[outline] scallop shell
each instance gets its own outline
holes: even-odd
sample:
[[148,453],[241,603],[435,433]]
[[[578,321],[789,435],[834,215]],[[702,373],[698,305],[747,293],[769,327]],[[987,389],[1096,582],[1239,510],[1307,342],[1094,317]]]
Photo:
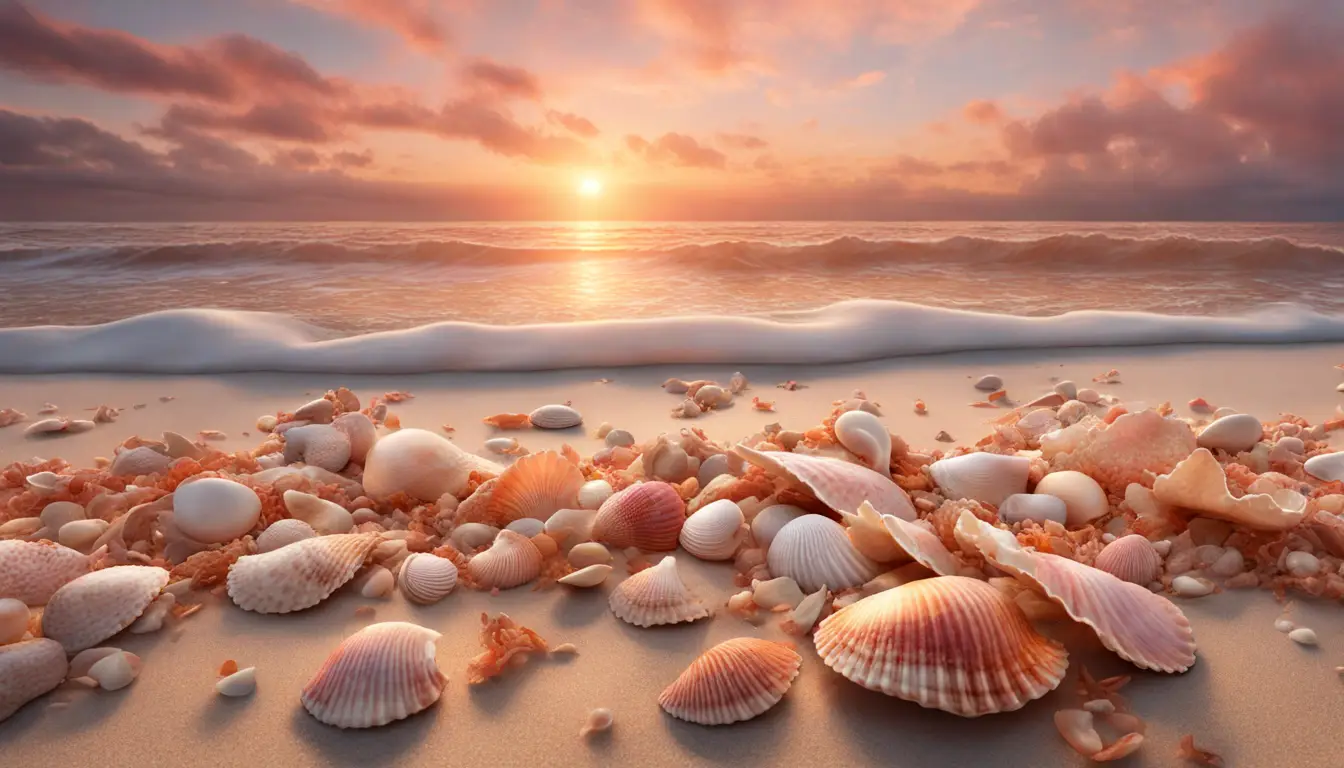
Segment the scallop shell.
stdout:
[[[585,481],[578,467],[555,451],[544,451],[522,457],[502,473],[485,508],[485,518],[472,521],[502,526],[521,518],[533,518],[544,521],[560,509],[578,507],[578,491]],[[469,520],[459,517],[463,523]]]
[[1233,414],[1216,419],[1201,431],[1197,437],[1197,445],[1202,448],[1223,450],[1233,454],[1249,450],[1263,438],[1263,428],[1258,418],[1248,414]]
[[699,509],[686,519],[679,535],[679,543],[690,554],[702,560],[714,561],[731,559],[742,541],[744,517],[742,511],[734,501],[722,499],[710,503]]
[[198,479],[180,484],[172,495],[173,523],[189,538],[204,543],[225,543],[244,535],[256,525],[261,511],[261,501],[256,492],[249,487],[228,479],[211,477]]
[[366,493],[373,498],[384,498],[400,492],[425,502],[436,501],[447,492],[459,497],[465,494],[472,471],[488,477],[497,477],[504,472],[505,467],[463,450],[452,442],[434,433],[419,429],[405,428],[383,437],[374,444],[366,458],[362,482]]
[[882,516],[883,523],[893,540],[916,562],[941,576],[960,575],[963,569],[962,563],[943,543],[927,522],[922,520],[907,522],[893,516]]
[[614,568],[607,564],[592,564],[558,579],[559,583],[582,588],[594,587],[602,583]]
[[292,518],[304,521],[319,535],[339,534],[348,533],[354,528],[354,520],[350,512],[340,505],[314,495],[290,489],[284,492],[283,499],[286,509]]
[[564,534],[563,543],[572,545],[590,540],[593,526],[597,513],[595,509],[560,509],[547,519],[544,525],[544,532],[558,536]]
[[349,463],[352,452],[351,440],[343,431],[326,424],[310,424],[305,426],[289,429],[284,434],[285,441],[283,455],[286,463],[291,464],[300,461],[307,465],[316,466],[332,472],[339,472]]
[[854,548],[841,525],[821,515],[808,514],[788,522],[774,538],[767,554],[767,562],[771,575],[791,577],[805,592],[812,592],[824,586],[833,591],[860,586],[880,573],[883,569]]
[[409,555],[402,563],[398,578],[398,585],[405,596],[412,602],[425,605],[436,603],[451,592],[457,583],[458,569],[451,560],[430,553],[418,552]]
[[841,445],[864,461],[866,465],[885,475],[889,473],[892,442],[890,433],[882,423],[873,414],[860,410],[852,410],[844,413],[835,419],[833,427],[836,436]]
[[292,543],[316,537],[317,533],[309,524],[301,520],[286,518],[275,521],[269,525],[255,540],[258,553],[265,553],[273,551]]
[[1079,527],[1110,512],[1109,503],[1105,490],[1092,478],[1080,472],[1066,470],[1046,474],[1035,487],[1035,494],[1052,496],[1060,499],[1066,504],[1066,525],[1070,527]]
[[952,499],[969,499],[998,506],[1010,495],[1022,493],[1026,490],[1029,478],[1030,460],[1019,456],[1008,456],[983,452],[977,452],[935,461],[928,467],[929,473],[945,497]]
[[1280,489],[1267,494],[1249,494],[1234,498],[1228,490],[1225,470],[1209,450],[1200,447],[1168,473],[1158,477],[1153,483],[1153,494],[1158,502],[1177,507],[1205,516],[1218,518],[1259,530],[1281,531],[1293,528],[1301,522],[1305,514],[1306,498],[1292,489]]
[[4,539],[0,544],[0,597],[16,598],[29,606],[43,606],[59,588],[89,571],[90,566],[89,557],[75,550],[47,541],[32,542]]
[[870,503],[865,500],[854,514],[842,513],[842,518],[847,528],[847,534],[854,547],[866,557],[878,563],[890,563],[907,558],[906,553],[892,538],[883,522],[882,517]]
[[720,643],[702,654],[670,685],[659,696],[659,704],[669,714],[679,719],[703,725],[723,725],[752,719],[773,707],[782,699],[799,673],[802,657],[786,644],[756,638],[740,637]]
[[364,728],[384,725],[420,712],[437,702],[447,681],[435,662],[436,643],[442,634],[427,628],[406,622],[385,622],[370,625],[345,639],[327,659],[314,677],[302,690],[301,701],[308,712],[321,722],[341,728]]
[[679,535],[685,519],[685,503],[673,485],[659,481],[650,481],[637,484],[613,495],[602,504],[595,519],[591,533],[593,540],[607,543],[621,549],[635,547],[646,552],[664,552],[676,549]]
[[668,556],[654,566],[641,571],[626,579],[613,590],[609,599],[610,608],[617,617],[631,624],[642,627],[693,621],[710,616],[712,611],[688,589],[678,574],[675,557]]
[[127,565],[106,568],[88,573],[66,584],[53,594],[42,616],[42,635],[60,643],[68,653],[75,653],[94,646],[130,626],[158,596],[170,578],[167,569],[151,566]]
[[1138,534],[1130,534],[1116,539],[1105,546],[1095,559],[1095,567],[1111,574],[1124,581],[1145,587],[1158,578],[1162,567],[1162,560],[1145,537]]
[[806,509],[786,504],[779,504],[767,507],[759,511],[756,516],[752,518],[751,527],[752,534],[758,546],[767,550],[780,529],[789,522],[808,513]]
[[537,428],[544,429],[566,429],[582,425],[582,415],[575,409],[566,405],[554,404],[542,406],[533,411],[529,417],[532,425]]
[[995,566],[1037,585],[1049,597],[1062,606],[1072,619],[1093,628],[1104,646],[1139,667],[1164,672],[1185,672],[1194,662],[1196,649],[1190,624],[1180,609],[1169,600],[1140,586],[1123,581],[1110,573],[1055,555],[1024,550],[1011,533],[980,520],[968,511],[961,514],[955,529],[957,539],[974,547]]
[[781,476],[808,487],[820,501],[837,512],[855,512],[863,501],[869,501],[881,514],[892,514],[907,520],[915,519],[917,515],[908,495],[887,476],[865,467],[838,459],[776,451],[760,452],[740,444],[733,448],[734,452],[750,463],[764,469],[772,475]]
[[110,475],[120,477],[132,477],[159,474],[165,471],[173,461],[172,457],[159,452],[148,446],[140,446],[117,453],[107,471]]
[[983,581],[957,576],[942,576],[913,582],[864,598],[823,620],[814,636],[817,651],[825,664],[857,684],[899,698],[966,717],[1016,710],[1056,688],[1064,677],[1068,656],[1063,646],[1038,634],[1011,600]]
[[605,480],[599,480],[586,481],[580,488],[578,496],[579,505],[582,509],[597,510],[614,492],[612,486]]
[[1030,521],[1041,523],[1053,521],[1062,525],[1066,523],[1068,510],[1066,502],[1062,499],[1051,495],[1043,494],[1022,493],[1012,495],[1005,499],[998,509],[1000,520],[1008,524]]
[[1344,481],[1344,451],[1317,455],[1306,460],[1303,467],[1307,474],[1327,482]]
[[543,559],[541,553],[530,539],[514,531],[504,530],[497,535],[489,549],[472,557],[468,564],[468,570],[474,583],[485,589],[497,588],[508,589],[530,582],[540,574]]
[[342,534],[312,538],[296,542],[267,553],[243,556],[230,567],[228,578],[228,592],[234,603],[243,609],[260,613],[287,613],[305,609],[318,604],[351,579],[362,566],[380,541],[378,533],[363,534]]
[[345,434],[350,444],[350,452],[349,461],[363,466],[369,451],[377,440],[376,428],[369,416],[359,412],[348,412],[337,417],[332,421],[331,426]]
[[45,637],[7,645],[0,646],[0,695],[0,723],[5,720],[30,701],[56,688],[65,678],[68,667],[66,653],[60,643]]

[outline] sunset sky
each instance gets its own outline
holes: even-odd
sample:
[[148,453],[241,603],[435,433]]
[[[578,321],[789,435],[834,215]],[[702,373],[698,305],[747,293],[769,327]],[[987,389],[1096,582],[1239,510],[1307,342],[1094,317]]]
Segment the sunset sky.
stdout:
[[1333,0],[206,0],[0,0],[0,219],[1115,219],[1340,219],[1344,211],[1344,2]]

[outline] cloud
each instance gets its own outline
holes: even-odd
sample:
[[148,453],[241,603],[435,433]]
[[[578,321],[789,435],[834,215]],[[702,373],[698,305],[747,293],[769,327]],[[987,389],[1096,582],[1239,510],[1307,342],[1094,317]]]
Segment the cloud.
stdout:
[[552,123],[558,125],[583,138],[593,138],[600,134],[599,129],[588,119],[578,115],[554,110],[547,110],[547,120]]
[[159,166],[163,160],[139,144],[127,141],[82,119],[68,118],[37,117],[0,109],[0,166],[55,168],[75,168],[117,172],[141,171]]
[[362,168],[370,166],[374,161],[374,153],[367,149],[362,152],[341,151],[334,154],[331,159],[333,165],[342,168]]
[[727,157],[721,152],[699,143],[692,137],[676,133],[667,133],[654,141],[650,142],[636,135],[627,135],[625,144],[629,150],[642,157],[650,164],[668,164],[682,167],[695,168],[726,169]]
[[535,75],[523,68],[499,64],[486,58],[478,57],[467,62],[461,69],[461,75],[468,88],[474,91],[492,93],[503,98],[514,98],[539,101],[543,95],[541,86]]
[[754,135],[730,133],[718,133],[715,140],[721,145],[730,149],[743,150],[761,149],[768,146],[768,141]]
[[326,12],[344,16],[360,22],[386,27],[402,37],[419,50],[432,53],[441,51],[447,47],[450,37],[448,28],[435,16],[433,0],[290,0],[293,2]]
[[859,90],[879,83],[886,79],[886,72],[878,70],[868,71],[842,82],[838,87],[839,90]]
[[1005,119],[1003,111],[995,101],[989,100],[975,100],[966,104],[962,111],[965,118],[972,123],[984,125],[996,124]]
[[322,115],[313,113],[304,104],[259,104],[239,113],[222,112],[189,105],[171,105],[161,120],[161,125],[187,127],[192,129],[238,135],[250,135],[290,141],[324,143],[337,138],[339,127],[324,124]]

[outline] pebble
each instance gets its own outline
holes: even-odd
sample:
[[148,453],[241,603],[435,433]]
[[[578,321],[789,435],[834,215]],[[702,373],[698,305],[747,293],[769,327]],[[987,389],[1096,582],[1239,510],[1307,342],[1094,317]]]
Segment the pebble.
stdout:
[[1234,576],[1244,570],[1245,560],[1241,552],[1234,548],[1227,548],[1219,558],[1213,562],[1210,571],[1221,577],[1229,577]]
[[1307,577],[1319,573],[1321,566],[1320,560],[1310,552],[1294,551],[1287,554],[1284,560],[1284,568],[1292,575],[1298,577]]
[[1314,646],[1318,645],[1318,639],[1316,633],[1312,629],[1305,627],[1300,627],[1288,632],[1288,638],[1301,645],[1308,646]]
[[1068,401],[1077,399],[1078,389],[1075,383],[1070,380],[1064,380],[1057,383],[1054,387],[1054,391],[1064,397]]
[[975,388],[982,391],[993,392],[1002,388],[1002,381],[1001,377],[992,374],[988,374],[981,377],[975,384]]
[[1274,628],[1278,631],[1285,634],[1293,631],[1297,626],[1290,620],[1286,618],[1279,618],[1274,623]]
[[1192,543],[1197,546],[1206,545],[1222,546],[1230,534],[1232,529],[1231,524],[1225,521],[1202,517],[1196,517],[1189,522],[1188,529]]
[[1160,541],[1151,542],[1154,550],[1159,556],[1164,558],[1168,556],[1172,548],[1172,540],[1160,540]]
[[22,639],[28,628],[30,612],[26,604],[16,599],[10,598],[0,598],[0,645],[5,645],[17,642]]
[[1096,390],[1089,388],[1084,388],[1077,391],[1077,400],[1087,404],[1095,405],[1100,402],[1101,396]]
[[1201,597],[1211,594],[1214,590],[1214,584],[1208,580],[1182,575],[1172,579],[1172,589],[1178,596],[1187,597]]
[[1197,560],[1201,566],[1209,566],[1216,562],[1224,553],[1224,549],[1220,546],[1207,544],[1198,546],[1195,551]]
[[215,688],[219,694],[228,697],[239,697],[246,696],[254,692],[256,688],[255,673],[255,667],[247,667],[217,681]]

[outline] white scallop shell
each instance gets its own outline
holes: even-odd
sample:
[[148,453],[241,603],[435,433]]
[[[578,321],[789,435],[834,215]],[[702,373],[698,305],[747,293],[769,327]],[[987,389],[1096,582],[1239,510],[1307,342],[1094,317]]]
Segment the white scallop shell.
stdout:
[[679,542],[686,551],[702,560],[726,560],[732,558],[743,537],[743,513],[736,503],[726,498],[705,505],[687,518],[679,535]]
[[496,588],[503,589],[513,588],[532,581],[540,574],[543,559],[541,553],[529,538],[505,529],[497,535],[490,549],[474,556],[468,563],[468,569],[472,580],[479,586],[486,589]]
[[674,556],[668,556],[654,566],[639,572],[621,582],[612,592],[609,599],[610,608],[617,617],[634,625],[644,627],[693,621],[710,616],[711,612],[698,597],[689,590],[679,576]]
[[780,529],[789,522],[808,513],[805,509],[791,505],[783,504],[777,504],[762,509],[752,518],[751,527],[752,534],[758,546],[764,549],[768,549]]
[[115,635],[132,624],[158,596],[170,578],[167,569],[150,566],[128,565],[110,567],[88,573],[66,584],[52,595],[42,616],[42,635],[58,642],[70,653],[77,653]]
[[1046,474],[1036,486],[1034,493],[1038,495],[1049,495],[1063,500],[1066,506],[1066,525],[1070,527],[1081,526],[1108,513],[1109,509],[1109,502],[1105,491],[1097,481],[1085,474],[1075,471],[1059,471]]
[[189,538],[205,543],[225,543],[244,535],[256,525],[261,511],[261,500],[251,488],[225,478],[203,478],[180,484],[172,496],[173,522]]
[[892,442],[890,434],[884,425],[872,414],[862,410],[852,410],[841,414],[835,421],[833,427],[837,438],[841,445],[864,461],[870,467],[885,474],[889,472]]
[[977,452],[939,460],[929,465],[930,475],[946,497],[952,499],[969,499],[998,506],[1010,495],[1025,492],[1028,483],[1030,468],[1030,459],[1018,456],[1008,456],[983,452]]
[[317,534],[322,535],[350,533],[354,526],[352,514],[342,506],[314,495],[294,490],[286,490],[283,495],[284,504],[291,517],[306,522]]
[[264,530],[255,540],[258,553],[270,552],[292,543],[316,537],[317,533],[309,524],[301,520],[286,518],[275,521]]
[[431,604],[440,600],[451,592],[457,583],[458,570],[452,561],[427,552],[417,552],[409,555],[403,562],[399,573],[398,584],[402,592],[410,601],[420,604]]
[[1197,446],[1212,450],[1218,449],[1234,453],[1250,450],[1263,437],[1263,427],[1257,418],[1248,414],[1235,414],[1218,418],[1202,430],[1197,437]]
[[572,407],[558,404],[540,406],[530,414],[531,424],[535,427],[543,429],[565,429],[579,426],[582,422],[582,415]]
[[791,577],[804,591],[812,592],[824,586],[834,591],[860,586],[884,570],[876,563],[865,557],[855,549],[841,525],[821,515],[807,514],[792,520],[782,527],[774,538],[767,554],[767,564],[772,575]]
[[607,564],[592,564],[558,579],[559,583],[577,587],[586,588],[596,586],[602,583],[614,568]]
[[301,700],[308,712],[321,722],[341,728],[362,728],[379,726],[408,717],[427,708],[439,699],[447,680],[435,663],[436,642],[442,635],[431,629],[404,622],[384,622],[370,625],[350,636],[329,656],[312,680],[302,689]]

